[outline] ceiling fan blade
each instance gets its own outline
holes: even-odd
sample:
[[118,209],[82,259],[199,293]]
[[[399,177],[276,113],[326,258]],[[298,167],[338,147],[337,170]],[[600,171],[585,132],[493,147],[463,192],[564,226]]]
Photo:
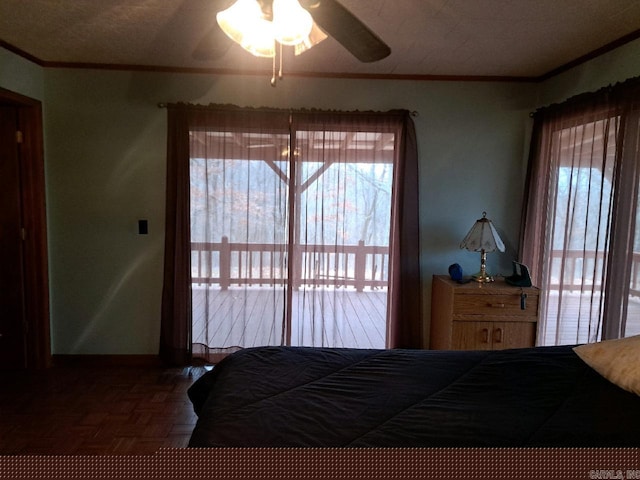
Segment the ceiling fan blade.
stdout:
[[375,62],[388,56],[391,52],[390,47],[383,41],[360,20],[342,5],[335,0],[300,0],[300,4],[309,11],[317,25],[339,42],[347,50],[362,62]]

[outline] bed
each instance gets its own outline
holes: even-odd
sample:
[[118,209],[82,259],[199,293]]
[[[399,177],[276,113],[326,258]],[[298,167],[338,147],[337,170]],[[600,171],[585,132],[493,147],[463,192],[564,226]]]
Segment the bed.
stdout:
[[[640,447],[640,396],[609,381],[570,346],[489,351],[375,350],[292,347],[261,347],[242,350],[229,356],[195,382],[188,392],[198,419],[189,443],[191,447]],[[630,350],[636,357],[640,344],[636,342]],[[615,353],[608,358],[622,358]]]

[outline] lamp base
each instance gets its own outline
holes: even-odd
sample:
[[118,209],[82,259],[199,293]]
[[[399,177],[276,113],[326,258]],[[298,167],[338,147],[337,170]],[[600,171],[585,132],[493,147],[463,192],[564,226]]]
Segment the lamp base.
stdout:
[[480,269],[479,273],[473,275],[473,279],[477,282],[482,283],[489,283],[494,281],[493,277],[487,274],[486,269],[486,252],[483,248],[481,251],[481,262]]
[[494,281],[493,277],[485,273],[480,272],[472,276],[472,277],[475,282],[482,283],[490,283]]

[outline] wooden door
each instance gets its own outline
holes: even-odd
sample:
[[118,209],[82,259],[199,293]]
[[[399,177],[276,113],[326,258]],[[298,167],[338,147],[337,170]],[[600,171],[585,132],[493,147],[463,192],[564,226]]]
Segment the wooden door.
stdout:
[[22,233],[21,184],[20,177],[18,123],[18,109],[12,106],[0,106],[0,369],[11,368],[24,368],[26,364],[25,308]]

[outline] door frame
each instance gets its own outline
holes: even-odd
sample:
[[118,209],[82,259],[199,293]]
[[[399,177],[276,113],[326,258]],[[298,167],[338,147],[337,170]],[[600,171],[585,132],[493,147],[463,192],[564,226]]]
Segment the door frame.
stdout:
[[21,169],[21,185],[22,221],[25,232],[23,245],[24,265],[24,286],[26,329],[26,367],[38,369],[51,367],[50,318],[48,260],[45,179],[43,135],[42,105],[40,101],[5,89],[0,88],[0,103],[16,107],[18,111],[18,128],[23,133],[19,149]]

